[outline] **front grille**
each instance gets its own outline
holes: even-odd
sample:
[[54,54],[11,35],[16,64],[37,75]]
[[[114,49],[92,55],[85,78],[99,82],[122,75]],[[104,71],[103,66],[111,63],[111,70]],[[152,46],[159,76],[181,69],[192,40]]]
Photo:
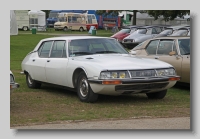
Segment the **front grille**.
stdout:
[[132,39],[125,39],[124,42],[132,42]]
[[123,91],[138,90],[145,90],[143,89],[147,90],[156,89],[161,89],[165,87],[170,83],[167,82],[165,83],[154,83],[142,84],[128,85],[119,85],[115,86],[115,91]]

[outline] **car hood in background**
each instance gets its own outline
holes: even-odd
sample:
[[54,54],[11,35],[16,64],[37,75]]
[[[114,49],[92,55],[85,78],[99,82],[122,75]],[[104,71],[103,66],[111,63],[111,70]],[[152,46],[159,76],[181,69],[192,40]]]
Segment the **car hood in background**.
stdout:
[[98,69],[113,70],[120,70],[139,69],[149,69],[173,67],[169,64],[158,60],[153,59],[143,58],[131,55],[132,54],[94,54],[96,55],[79,56],[72,58],[74,59],[73,62],[84,63],[80,65],[86,66],[87,65],[93,67],[100,68]]

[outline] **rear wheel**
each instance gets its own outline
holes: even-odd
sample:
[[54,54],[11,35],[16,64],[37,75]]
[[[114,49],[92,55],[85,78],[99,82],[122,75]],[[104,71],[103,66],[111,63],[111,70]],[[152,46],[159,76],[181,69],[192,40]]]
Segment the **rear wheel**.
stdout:
[[80,27],[79,31],[81,32],[84,31],[83,27]]
[[23,30],[26,31],[28,30],[28,27],[24,26],[26,27],[23,27]]
[[146,93],[146,95],[147,95],[149,99],[162,99],[166,96],[167,92],[167,90],[162,90],[164,91],[161,91],[153,93]]
[[32,79],[29,73],[27,73],[26,76],[26,82],[28,87],[31,88],[40,88],[41,87],[41,83],[38,82]]
[[84,72],[81,72],[78,77],[77,88],[77,92],[79,99],[83,102],[95,102],[98,98],[98,94],[96,94],[92,91],[87,79],[87,78]]

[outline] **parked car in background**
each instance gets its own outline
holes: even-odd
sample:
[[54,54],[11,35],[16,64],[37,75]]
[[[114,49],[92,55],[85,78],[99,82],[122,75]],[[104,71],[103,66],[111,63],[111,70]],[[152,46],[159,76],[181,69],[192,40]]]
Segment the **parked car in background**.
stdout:
[[121,43],[123,39],[131,34],[135,31],[138,30],[136,29],[142,26],[126,26],[124,27],[119,31],[110,37],[117,39],[117,41]]
[[155,36],[155,38],[160,37],[169,36],[176,32],[177,31],[179,31],[177,30],[183,27],[189,27],[189,25],[181,25],[179,26],[174,26],[166,27],[165,30],[162,31],[162,32]]
[[130,51],[130,53],[135,55],[139,57],[146,58],[157,59],[168,63],[174,66],[175,70],[176,68],[177,75],[181,76],[181,80],[178,81],[184,83],[189,83],[190,85],[190,37],[172,37],[168,36],[170,37],[162,37],[158,38],[150,39],[144,42],[144,43],[137,46]]
[[179,29],[174,33],[169,36],[190,36],[190,27],[184,27]]
[[66,87],[76,91],[80,100],[84,102],[95,102],[98,98],[98,94],[111,95],[119,95],[145,93],[150,98],[163,99],[167,93],[167,89],[171,88],[177,81],[181,77],[177,76],[173,66],[167,63],[153,59],[138,58],[129,54],[116,39],[108,37],[84,36],[64,36],[62,37],[54,37],[41,40],[36,46],[22,61],[22,71],[26,76],[26,80],[28,88],[40,88],[42,83],[47,83],[54,84]]
[[86,25],[86,18],[85,14],[73,13],[59,13],[58,18],[58,22],[55,22],[54,25],[54,29],[57,30],[65,30],[63,31],[72,30],[78,30],[82,32],[82,31],[87,30]]
[[19,84],[15,82],[15,78],[13,73],[12,72],[11,70],[10,73],[10,92],[13,92],[14,89],[19,88]]
[[123,39],[122,44],[126,47],[130,49],[134,48],[135,46],[148,39],[149,39],[153,38],[162,31],[162,27],[158,26],[146,26],[138,28],[137,29],[137,30],[128,36]]

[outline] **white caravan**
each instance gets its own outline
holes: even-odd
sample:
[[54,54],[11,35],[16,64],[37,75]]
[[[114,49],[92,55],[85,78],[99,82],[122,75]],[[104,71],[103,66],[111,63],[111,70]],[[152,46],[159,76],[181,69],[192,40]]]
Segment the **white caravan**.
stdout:
[[29,30],[29,19],[28,10],[15,10],[16,19],[17,23],[18,29],[21,29],[25,31]]

